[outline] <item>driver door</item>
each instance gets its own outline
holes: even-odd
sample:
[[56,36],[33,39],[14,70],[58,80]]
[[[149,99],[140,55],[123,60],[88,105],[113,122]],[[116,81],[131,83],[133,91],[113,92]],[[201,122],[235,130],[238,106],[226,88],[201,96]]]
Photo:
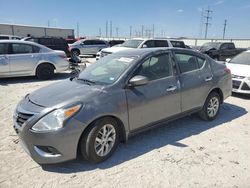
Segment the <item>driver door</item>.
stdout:
[[9,60],[7,56],[8,50],[8,43],[0,43],[0,77],[2,76],[6,76],[10,75],[10,69]]
[[130,127],[131,130],[134,131],[143,127],[160,121],[177,114],[181,112],[180,99],[180,88],[178,78],[174,73],[171,58],[169,53],[161,53],[163,54],[154,55],[146,59],[135,72],[133,76],[140,75],[147,77],[149,79],[149,83],[145,85],[128,88],[126,90]]

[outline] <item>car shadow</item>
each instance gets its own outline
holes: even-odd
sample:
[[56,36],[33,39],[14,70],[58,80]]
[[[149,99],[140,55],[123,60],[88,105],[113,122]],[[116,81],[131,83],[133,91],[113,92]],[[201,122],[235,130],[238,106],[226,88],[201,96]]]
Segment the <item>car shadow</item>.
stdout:
[[18,77],[4,78],[0,78],[0,86],[7,86],[13,84],[28,83],[43,82],[57,80],[61,80],[69,78],[71,75],[71,74],[67,72],[62,72],[64,73],[59,73],[55,74],[54,78],[49,80],[41,80],[34,76]]
[[242,116],[248,112],[244,108],[234,105],[227,103],[223,103],[219,116],[214,120],[209,122],[201,120],[194,115],[190,116],[174,121],[170,123],[166,126],[162,126],[142,133],[130,138],[126,144],[120,144],[117,150],[111,158],[104,162],[99,164],[92,164],[79,158],[75,160],[68,162],[57,164],[46,165],[42,165],[42,169],[46,171],[52,172],[63,173],[74,173],[84,171],[90,171],[96,169],[107,169],[138,157],[158,148],[163,147],[167,145],[173,145],[181,148],[190,146],[180,143],[179,141],[194,135],[196,135],[213,128],[217,126],[227,126],[223,123],[229,122]]

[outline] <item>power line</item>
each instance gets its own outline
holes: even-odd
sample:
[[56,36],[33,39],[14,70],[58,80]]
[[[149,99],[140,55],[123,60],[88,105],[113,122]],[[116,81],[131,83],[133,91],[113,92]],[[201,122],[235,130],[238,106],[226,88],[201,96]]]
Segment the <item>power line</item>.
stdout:
[[225,19],[223,33],[223,40],[225,38],[225,34],[227,25],[227,20]]
[[205,10],[206,14],[205,19],[206,19],[205,26],[206,26],[205,31],[205,40],[207,38],[208,26],[212,24],[208,21],[210,21],[212,19],[211,14],[213,11],[211,11],[209,7],[207,8],[209,9]]

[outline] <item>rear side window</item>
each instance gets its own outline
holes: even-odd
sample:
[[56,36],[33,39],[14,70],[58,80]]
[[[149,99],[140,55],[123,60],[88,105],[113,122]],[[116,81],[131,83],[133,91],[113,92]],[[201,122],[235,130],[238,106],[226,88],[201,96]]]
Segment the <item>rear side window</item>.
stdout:
[[93,45],[93,41],[87,40],[85,42],[84,40],[84,45]]
[[197,58],[198,66],[199,68],[203,67],[203,66],[206,61],[205,59],[198,57]]
[[4,43],[0,43],[0,54],[7,54],[7,50],[8,44]]
[[33,46],[33,53],[39,53],[40,52],[40,48],[36,46]]
[[12,54],[20,54],[33,53],[33,47],[31,45],[25,44],[12,44]]
[[185,46],[184,42],[180,41],[171,41],[172,46],[175,47],[181,48],[185,48]]
[[137,75],[141,75],[146,77],[150,80],[154,80],[159,79],[173,75],[171,59],[169,54],[167,52],[166,54],[156,55],[158,56],[153,56],[146,60],[139,68],[136,72],[135,74]]
[[9,37],[7,36],[0,36],[0,40],[6,40],[7,39],[8,41]]
[[105,45],[105,42],[100,40],[98,40],[94,42],[96,43],[94,44],[99,45]]
[[155,47],[168,47],[168,42],[165,40],[156,40],[155,43]]
[[175,53],[175,55],[177,59],[181,73],[189,72],[195,70],[199,68],[196,56],[195,56],[189,54],[179,53]]

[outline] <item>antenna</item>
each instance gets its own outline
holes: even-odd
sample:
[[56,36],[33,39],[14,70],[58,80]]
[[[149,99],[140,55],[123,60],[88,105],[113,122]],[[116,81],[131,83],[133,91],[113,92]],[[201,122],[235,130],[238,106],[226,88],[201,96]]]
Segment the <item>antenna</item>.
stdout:
[[209,7],[207,8],[209,9],[205,10],[206,14],[205,18],[206,20],[205,27],[206,25],[205,32],[205,40],[207,38],[208,26],[212,24],[208,21],[210,21],[212,19],[211,14],[213,11],[211,11]]
[[225,39],[225,35],[227,24],[227,19],[225,19],[223,33],[223,39]]

